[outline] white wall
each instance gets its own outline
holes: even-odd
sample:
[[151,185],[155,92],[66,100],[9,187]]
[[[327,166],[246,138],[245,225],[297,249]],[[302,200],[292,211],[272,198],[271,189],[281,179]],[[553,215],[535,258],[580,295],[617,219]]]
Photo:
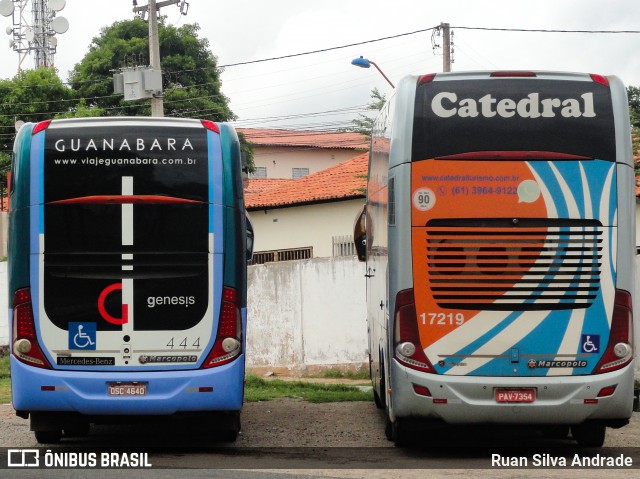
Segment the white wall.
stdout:
[[8,235],[7,237],[8,227],[8,212],[0,212],[0,258],[7,256],[7,243]]
[[639,204],[637,200],[636,202],[636,211],[635,209],[636,215],[636,223],[635,221],[636,227],[636,246],[640,246],[640,202]]
[[332,256],[332,236],[345,235],[352,235],[355,218],[357,213],[364,203],[364,198],[359,199],[303,206],[265,210],[255,210],[249,211],[255,234],[255,252],[283,249],[298,248],[313,246],[313,257],[320,257]]
[[345,149],[326,149],[302,146],[298,147],[293,146],[289,147],[276,147],[254,146],[254,160],[255,166],[266,167],[267,171],[267,178],[281,178],[292,179],[292,168],[309,168],[309,174],[318,172],[343,162],[351,159],[365,150]]
[[367,342],[364,265],[354,257],[320,258],[301,261],[291,261],[250,266],[249,271],[247,351],[247,367],[282,367],[292,370],[301,370],[309,366],[364,363],[369,359],[366,353]]

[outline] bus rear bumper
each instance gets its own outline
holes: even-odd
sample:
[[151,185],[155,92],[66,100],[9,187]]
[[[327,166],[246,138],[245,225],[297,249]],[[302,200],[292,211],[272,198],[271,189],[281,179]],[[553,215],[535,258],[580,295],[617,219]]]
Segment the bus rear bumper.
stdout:
[[[85,415],[171,415],[185,412],[240,411],[243,401],[244,375],[244,358],[242,355],[231,363],[211,369],[141,372],[100,372],[92,373],[74,371],[46,370],[28,366],[11,357],[13,408],[20,414],[35,412],[73,412]],[[117,382],[125,384],[146,383],[146,396],[109,396],[108,384]]]
[[[451,424],[525,424],[538,425],[555,424],[574,425],[589,421],[599,421],[614,427],[619,427],[627,423],[632,414],[634,395],[633,374],[635,361],[624,369],[605,374],[586,376],[496,378],[424,374],[402,366],[393,361],[392,370],[391,419],[411,417],[438,419]],[[518,390],[534,389],[534,402],[497,402],[496,389]],[[427,397],[423,388],[431,394]],[[612,385],[616,389],[611,392]]]

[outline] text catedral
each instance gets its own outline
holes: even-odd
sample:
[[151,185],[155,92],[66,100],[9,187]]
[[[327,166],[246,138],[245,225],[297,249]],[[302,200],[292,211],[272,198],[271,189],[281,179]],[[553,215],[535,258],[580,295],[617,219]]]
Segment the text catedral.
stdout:
[[506,98],[499,100],[495,98],[489,93],[477,99],[471,98],[465,98],[458,100],[457,94],[453,92],[442,92],[435,95],[430,103],[433,113],[442,118],[457,116],[463,118],[474,118],[480,116],[487,118],[497,117],[510,118],[516,116],[523,118],[553,118],[559,115],[565,118],[575,118],[584,117],[591,118],[596,116],[594,105],[593,93],[586,93],[577,98],[562,99],[558,98],[548,98],[540,99],[540,93],[531,93],[524,98],[517,100]]

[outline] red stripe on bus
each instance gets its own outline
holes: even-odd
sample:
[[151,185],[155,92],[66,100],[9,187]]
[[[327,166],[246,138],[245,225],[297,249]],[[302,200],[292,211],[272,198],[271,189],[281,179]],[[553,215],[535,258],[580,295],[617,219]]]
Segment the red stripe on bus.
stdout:
[[148,203],[161,204],[201,203],[201,201],[181,198],[153,195],[97,195],[93,196],[88,196],[59,200],[50,202],[50,204],[99,204],[103,203],[114,204]]

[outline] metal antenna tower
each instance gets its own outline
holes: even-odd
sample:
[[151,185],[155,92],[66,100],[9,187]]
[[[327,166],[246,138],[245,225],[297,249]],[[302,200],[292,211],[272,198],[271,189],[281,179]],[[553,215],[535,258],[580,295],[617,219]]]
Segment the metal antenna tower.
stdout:
[[66,0],[31,0],[31,19],[26,18],[28,14],[27,7],[29,0],[0,0],[0,15],[7,17],[12,16],[12,26],[6,28],[6,33],[11,36],[10,47],[19,54],[18,70],[22,70],[22,65],[28,54],[33,53],[35,68],[54,66],[54,56],[56,52],[58,40],[55,35],[65,33],[69,27],[69,21],[65,18],[56,14],[66,6]]

